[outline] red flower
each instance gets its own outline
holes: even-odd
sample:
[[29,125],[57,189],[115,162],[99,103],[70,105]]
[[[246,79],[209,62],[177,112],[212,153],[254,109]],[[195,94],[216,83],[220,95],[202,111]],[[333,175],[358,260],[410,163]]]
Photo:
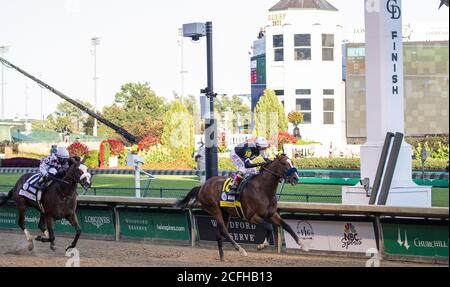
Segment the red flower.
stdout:
[[114,139],[109,139],[108,141],[110,145],[110,153],[112,156],[116,156],[123,152],[123,151],[125,147],[122,141]]
[[285,144],[290,144],[288,143],[294,144],[297,142],[297,138],[296,137],[292,135],[287,132],[279,132],[278,135],[278,147],[282,147],[284,143]]
[[71,144],[67,149],[68,150],[71,157],[77,156],[79,157],[83,157],[87,156],[89,152],[89,148],[84,144],[80,142],[75,142]]
[[155,145],[160,144],[160,139],[157,137],[151,135],[147,135],[139,141],[138,146],[138,150],[140,151],[144,150],[148,150],[150,147]]

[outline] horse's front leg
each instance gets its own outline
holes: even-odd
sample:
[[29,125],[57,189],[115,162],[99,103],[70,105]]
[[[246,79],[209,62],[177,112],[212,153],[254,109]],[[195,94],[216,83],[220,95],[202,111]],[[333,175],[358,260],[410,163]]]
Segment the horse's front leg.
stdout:
[[49,215],[45,215],[45,221],[47,226],[48,234],[49,234],[48,238],[41,238],[41,242],[50,242],[50,247],[54,252],[56,249],[55,244],[54,225],[54,221],[53,217]]
[[278,226],[280,226],[290,234],[294,239],[300,247],[301,249],[305,251],[309,251],[304,242],[292,229],[281,217],[278,213],[275,213],[270,219],[270,221]]
[[40,215],[40,219],[38,224],[38,228],[41,230],[44,235],[44,237],[43,237],[40,235],[35,238],[35,240],[40,241],[42,242],[42,238],[48,238],[49,236],[49,234],[46,228],[45,220],[45,216],[42,212]]
[[78,221],[77,217],[75,213],[74,213],[66,218],[70,223],[76,230],[76,234],[74,239],[71,245],[66,248],[66,251],[70,249],[75,248],[81,234],[81,228]]
[[265,233],[265,238],[264,242],[260,244],[257,246],[257,250],[262,250],[270,245],[269,243],[271,236],[272,238],[273,232],[273,228],[271,224],[266,222],[263,222],[264,226],[266,234]]

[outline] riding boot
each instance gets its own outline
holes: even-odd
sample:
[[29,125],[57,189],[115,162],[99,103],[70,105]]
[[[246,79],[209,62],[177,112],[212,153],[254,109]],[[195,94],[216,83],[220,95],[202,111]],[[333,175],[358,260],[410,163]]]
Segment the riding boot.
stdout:
[[44,191],[46,188],[49,180],[46,176],[42,176],[38,182],[37,182],[35,187],[39,190]]

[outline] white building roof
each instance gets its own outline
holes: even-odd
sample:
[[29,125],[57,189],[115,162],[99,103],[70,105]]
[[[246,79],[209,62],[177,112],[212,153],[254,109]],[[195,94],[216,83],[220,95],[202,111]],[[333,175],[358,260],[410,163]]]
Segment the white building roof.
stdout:
[[338,11],[338,9],[331,5],[331,4],[324,0],[280,0],[276,5],[269,9],[269,11],[276,11],[292,9],[315,9],[319,10]]

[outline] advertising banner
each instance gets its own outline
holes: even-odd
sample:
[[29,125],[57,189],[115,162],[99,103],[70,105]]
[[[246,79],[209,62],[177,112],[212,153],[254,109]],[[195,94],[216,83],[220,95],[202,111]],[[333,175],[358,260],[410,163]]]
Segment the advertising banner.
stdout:
[[[290,225],[299,237],[304,240],[306,246],[311,250],[328,251],[367,253],[368,249],[377,248],[374,230],[373,223],[369,222],[341,221],[298,220],[287,219],[286,223]],[[290,234],[285,231],[284,234],[287,249],[299,249],[299,247]]]
[[[105,236],[113,238],[115,233],[113,214],[112,210],[104,209],[98,209],[83,207],[82,206],[77,209],[77,215],[83,234],[87,234],[99,236]],[[18,219],[18,209],[14,206],[5,206],[0,209],[0,228],[11,229],[20,229],[17,223]],[[40,213],[36,209],[30,208],[26,210],[25,223],[28,229],[33,230],[39,230],[38,225],[40,217]],[[55,233],[75,233],[75,230],[66,219],[55,220]]]
[[384,245],[384,252],[388,254],[397,255],[439,257],[449,257],[449,227],[440,225],[424,225],[404,224],[382,223],[382,229]]
[[176,240],[181,240],[190,241],[190,230],[186,212],[168,211],[163,213],[161,212],[136,208],[135,209],[127,208],[127,209],[118,209],[120,228],[120,235],[126,237],[155,239]]
[[[231,218],[229,223],[228,230],[233,239],[238,243],[249,244],[260,244],[264,242],[266,233],[265,228],[263,224],[256,225],[248,222],[244,220],[236,218]],[[202,241],[216,241],[217,225],[216,220],[212,217],[208,215],[195,215],[195,220],[197,225],[197,229],[199,233],[199,239]],[[270,245],[273,246],[276,239],[277,230],[276,227],[273,227],[273,235],[269,242]]]

